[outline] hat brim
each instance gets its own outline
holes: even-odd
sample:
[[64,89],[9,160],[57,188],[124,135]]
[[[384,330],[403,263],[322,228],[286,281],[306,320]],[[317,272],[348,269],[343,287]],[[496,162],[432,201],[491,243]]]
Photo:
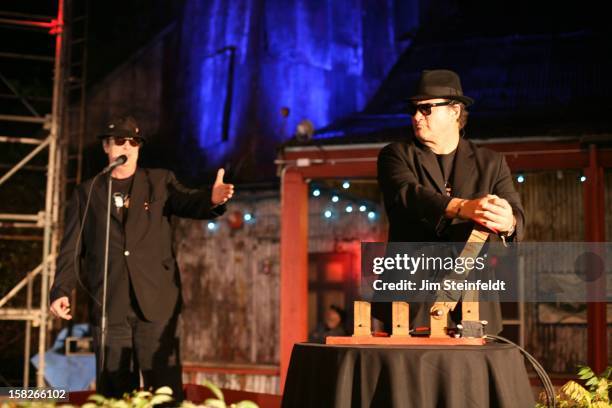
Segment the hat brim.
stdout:
[[475,102],[474,99],[464,95],[441,95],[443,96],[437,95],[416,95],[405,99],[406,102],[411,102],[432,99],[447,99],[454,100],[458,101],[462,103],[466,106],[470,106]]
[[99,140],[103,140],[110,137],[127,137],[138,138],[142,140],[144,142],[146,142],[146,138],[145,138],[138,134],[134,132],[128,130],[122,129],[114,129],[116,130],[106,131],[98,135],[97,137]]

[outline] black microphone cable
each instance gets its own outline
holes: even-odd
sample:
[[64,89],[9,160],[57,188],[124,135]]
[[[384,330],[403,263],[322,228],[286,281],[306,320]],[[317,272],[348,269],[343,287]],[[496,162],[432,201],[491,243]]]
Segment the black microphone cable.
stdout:
[[[88,193],[82,221],[80,226],[75,245],[75,248],[73,260],[75,273],[78,283],[85,291],[90,298],[99,306],[104,310],[104,307],[87,288],[81,280],[79,270],[80,270],[79,263],[80,243],[81,243],[85,222],[87,218],[88,212],[90,206],[91,198],[94,186],[100,175],[104,174],[104,171],[96,175],[93,179],[90,187]],[[100,372],[102,372],[104,365],[106,352],[105,347],[101,347],[100,354],[100,360],[99,362],[101,367]],[[100,336],[106,336],[101,330]],[[105,319],[103,315],[101,319]],[[103,345],[103,338],[101,341]]]
[[[84,289],[87,294],[96,304],[102,308],[103,312],[102,321],[103,319],[103,327],[105,318],[104,313],[105,306],[100,303],[86,287],[80,278],[80,274],[79,259],[81,242],[85,224],[90,206],[92,193],[96,182],[100,176],[110,171],[117,166],[123,164],[127,161],[127,157],[125,155],[121,155],[116,162],[112,163],[101,172],[96,175],[93,179],[87,195],[87,199],[77,238],[75,245],[73,260],[73,266],[75,273],[76,279],[80,287]],[[103,329],[100,334],[102,338],[101,343],[101,351],[100,364],[102,368],[104,367],[105,355],[104,338],[105,334]],[[77,200],[78,198],[78,191],[77,193]]]
[[548,407],[556,408],[556,398],[554,388],[549,376],[539,362],[530,354],[526,350],[510,340],[500,336],[487,334],[485,337],[487,339],[509,344],[510,344],[516,347],[532,365],[544,387],[546,395],[546,402]]
[[[93,295],[87,288],[81,280],[80,275],[80,268],[79,261],[81,241],[85,223],[87,218],[89,208],[93,189],[98,178],[102,173],[98,173],[93,179],[87,196],[87,199],[83,215],[83,219],[81,220],[80,225],[79,231],[75,245],[73,261],[73,266],[75,273],[76,278],[79,285],[87,294],[91,299],[99,305],[97,306],[102,306],[101,304]],[[78,198],[78,191],[77,193],[77,200]]]
[[[96,182],[100,176],[115,168],[114,167],[124,164],[127,160],[126,155],[120,155],[114,162],[110,164],[93,178],[88,194],[83,216],[75,245],[73,261],[73,267],[75,271],[76,279],[80,287],[85,290],[88,296],[101,307],[101,304],[86,287],[81,280],[79,271],[80,269],[78,261],[80,250],[80,246],[85,223],[87,217],[91,199],[92,192]],[[77,194],[77,200],[78,198],[78,192]]]

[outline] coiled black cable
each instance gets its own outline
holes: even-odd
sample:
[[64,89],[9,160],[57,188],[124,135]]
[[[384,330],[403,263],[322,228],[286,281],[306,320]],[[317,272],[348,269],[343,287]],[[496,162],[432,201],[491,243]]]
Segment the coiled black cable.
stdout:
[[546,393],[546,402],[548,407],[556,408],[556,398],[554,388],[550,379],[550,378],[544,369],[536,359],[524,349],[512,341],[501,336],[487,334],[484,338],[488,339],[513,345],[518,349],[531,364],[538,375]]

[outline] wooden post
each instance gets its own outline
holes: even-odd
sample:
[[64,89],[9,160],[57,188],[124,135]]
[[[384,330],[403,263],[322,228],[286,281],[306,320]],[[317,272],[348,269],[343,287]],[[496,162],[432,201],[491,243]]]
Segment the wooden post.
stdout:
[[430,311],[430,338],[439,338],[448,337],[447,331],[448,325],[448,321],[449,307],[443,302],[435,302]]
[[406,302],[392,302],[392,320],[393,324],[392,329],[392,336],[409,336],[409,304]]
[[286,169],[282,177],[281,186],[281,208],[280,281],[280,389],[283,390],[293,347],[295,343],[306,341],[308,336],[308,259],[307,255],[308,247],[308,186],[301,174],[296,170]]
[[354,331],[353,336],[371,336],[371,305],[369,302],[361,301],[354,301]]
[[[589,166],[585,171],[586,179],[584,191],[585,237],[585,242],[605,242],[605,214],[604,181],[603,167],[599,165],[596,145],[589,145]],[[587,302],[587,349],[589,366],[598,374],[606,368],[608,357],[606,302]],[[591,283],[587,289],[590,295],[600,297],[596,293],[605,294],[605,279],[599,281],[597,285]]]

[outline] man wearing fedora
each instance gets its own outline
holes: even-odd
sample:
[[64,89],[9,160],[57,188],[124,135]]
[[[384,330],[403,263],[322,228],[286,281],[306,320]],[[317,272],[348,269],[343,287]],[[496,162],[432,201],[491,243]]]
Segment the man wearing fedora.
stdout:
[[[381,150],[378,160],[378,181],[384,197],[384,202],[389,221],[389,242],[465,242],[476,222],[496,232],[503,240],[519,240],[523,233],[524,217],[519,195],[514,186],[510,171],[503,155],[486,148],[478,146],[462,137],[468,116],[466,108],[473,103],[473,99],[463,94],[459,76],[453,71],[440,69],[423,71],[415,93],[409,100],[414,136],[402,142],[391,143]],[[480,306],[480,318],[489,322],[484,331],[493,334],[499,333],[502,328],[500,306],[495,302],[482,302]],[[410,306],[411,324],[416,327],[429,326],[429,311],[431,304],[422,303]],[[388,313],[381,305],[377,305],[374,314],[386,320]]]
[[[51,311],[55,316],[68,320],[72,319],[69,300],[78,280],[90,298],[90,312],[97,363],[97,392],[110,397],[119,397],[138,388],[141,374],[145,389],[171,386],[176,400],[182,400],[182,373],[179,350],[178,321],[181,305],[180,277],[172,244],[172,230],[170,222],[172,216],[200,219],[216,218],[226,210],[224,205],[233,195],[233,185],[223,182],[224,169],[219,169],[212,190],[189,190],[178,182],[172,172],[167,170],[139,168],[137,164],[140,151],[145,139],[133,117],[122,117],[112,121],[99,137],[110,164],[124,154],[127,158],[125,163],[114,168],[109,175],[96,176],[77,187],[67,207],[64,235],[57,260],[55,279],[50,293]],[[100,338],[103,304],[103,278],[105,266],[106,241],[107,197],[110,176],[112,179],[112,194],[106,311],[107,327],[105,352],[101,353]],[[81,262],[84,268],[79,272]]]

